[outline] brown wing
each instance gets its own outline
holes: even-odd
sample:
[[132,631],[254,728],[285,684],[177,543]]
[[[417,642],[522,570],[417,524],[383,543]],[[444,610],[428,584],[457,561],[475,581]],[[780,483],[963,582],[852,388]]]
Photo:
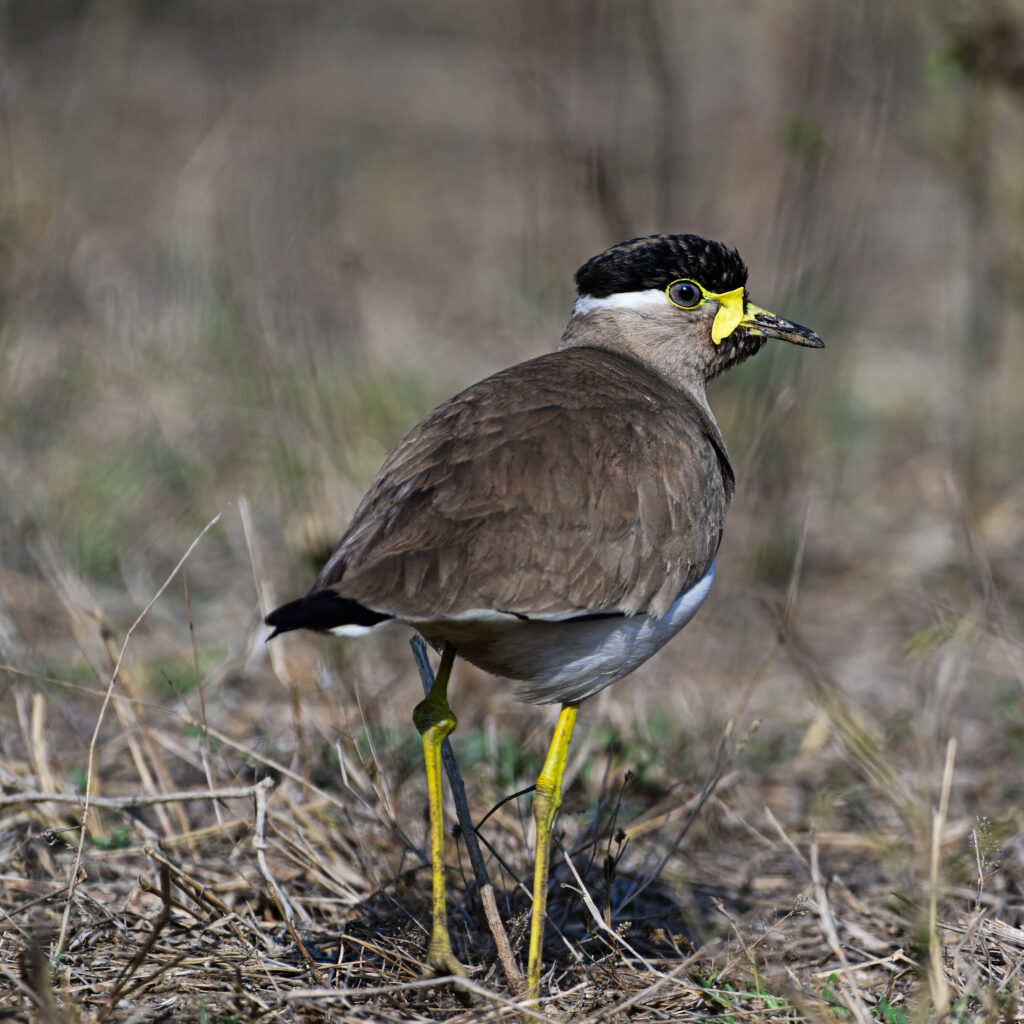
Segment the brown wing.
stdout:
[[664,614],[678,595],[706,574],[715,556],[734,482],[717,424],[692,399],[631,358],[597,348],[571,348],[516,365],[469,388],[427,415],[390,454],[312,592],[327,589],[375,610],[406,619],[436,618],[484,608],[542,618],[601,612]]

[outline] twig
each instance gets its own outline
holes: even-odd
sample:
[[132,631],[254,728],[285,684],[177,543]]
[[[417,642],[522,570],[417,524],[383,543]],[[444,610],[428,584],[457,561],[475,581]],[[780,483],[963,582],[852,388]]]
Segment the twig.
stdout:
[[837,979],[839,997],[854,1018],[862,1024],[869,1024],[871,1017],[858,990],[853,985],[846,975],[845,970],[849,968],[849,962],[840,942],[835,920],[820,869],[819,854],[819,847],[816,836],[812,834],[810,850],[810,872],[813,891],[822,932],[828,945],[844,969],[842,976]]
[[[510,988],[517,995],[525,989],[524,980],[512,953],[508,937],[498,912],[494,892],[480,848],[475,827],[472,820],[464,785],[450,741],[446,738],[442,747],[442,759],[452,794],[466,847],[478,886],[486,920],[493,936],[499,957]],[[429,694],[434,680],[424,640],[417,635],[410,641],[425,693]]]
[[[170,871],[173,884],[198,906],[207,908],[220,915],[242,945],[248,949],[256,949],[256,944],[246,938],[239,923],[242,919],[223,902],[210,888],[189,875],[155,849],[151,847],[145,847],[144,854]],[[270,942],[259,928],[251,929],[265,950],[270,947]],[[149,891],[144,880],[140,880],[140,885],[145,891]],[[194,911],[187,910],[193,916],[197,916]]]
[[594,902],[566,850],[559,844],[564,862],[569,868],[578,886],[577,892],[593,918],[599,930],[611,936],[614,942],[621,945],[634,957],[641,962],[648,971],[659,979],[665,976],[626,941],[624,937],[610,927]]
[[468,978],[456,975],[434,978],[428,978],[392,985],[359,987],[353,990],[341,989],[300,989],[284,993],[284,1000],[289,1003],[305,1000],[323,1000],[346,999],[355,993],[361,998],[380,995],[391,995],[423,989],[450,985],[454,988],[461,988],[499,1005],[515,1010],[519,1014],[547,1024],[561,1024],[554,1018],[539,1012],[533,1007],[501,995]]
[[265,835],[268,808],[267,791],[274,784],[269,777],[253,788],[256,801],[256,819],[253,840],[253,845],[256,851],[260,870],[285,919],[290,920],[295,916],[295,911],[283,891],[279,888],[266,860],[266,853],[268,846]]
[[773,826],[784,844],[800,865],[806,869],[810,869],[807,860],[785,830],[772,811],[770,807],[765,806],[764,812],[769,821]]
[[171,918],[172,905],[170,872],[167,866],[162,865],[160,871],[161,886],[160,891],[162,902],[161,909],[145,942],[116,980],[107,1001],[94,1019],[95,1024],[102,1024],[113,1010],[128,982],[141,965]]
[[13,989],[17,989],[33,1003],[39,1012],[38,1020],[44,1021],[55,1018],[45,1016],[53,1013],[52,1000],[53,988],[49,962],[35,943],[30,940],[26,946],[21,965],[21,978],[0,961],[0,975],[7,980]]
[[[247,787],[232,787],[153,794],[133,794],[120,797],[109,797],[94,796],[88,799],[89,806],[117,809],[127,809],[183,801],[211,799],[218,800],[251,797],[267,780]],[[37,792],[25,792],[0,796],[0,807],[11,805],[53,802],[62,803],[85,803],[86,795],[81,793]]]
[[816,835],[812,833],[810,848],[810,876],[819,920],[824,937],[832,952],[844,967],[848,966],[848,961],[839,939],[838,932],[820,869],[819,848]]
[[671,983],[687,991],[697,991],[702,994],[706,989],[700,988],[689,982],[688,972],[699,959],[699,953],[695,953],[678,963],[668,974],[659,974],[655,981],[621,1002],[602,1007],[599,1019],[610,1021],[629,1019],[623,1012],[639,1003],[650,1002],[650,997],[658,990]]
[[[193,665],[200,702],[200,712],[204,726],[208,721],[206,702],[206,682],[204,674],[200,670],[200,664],[194,617],[191,605],[191,597],[187,579],[187,574],[183,568],[182,579],[193,659]],[[213,775],[210,760],[212,746],[210,736],[204,727],[200,734],[203,741],[200,747],[200,758],[203,771],[210,789],[214,788]],[[219,804],[215,803],[212,809],[219,826],[225,828]],[[190,845],[195,849],[194,840],[190,840]],[[191,830],[186,829],[186,834]]]
[[898,962],[914,966],[916,962],[907,957],[903,949],[899,948],[889,955],[870,959],[851,964],[846,964],[838,967],[832,966],[829,969],[812,973],[811,977],[823,979],[845,972],[864,970],[869,967],[890,965],[895,969]]
[[949,1010],[950,997],[949,988],[943,972],[942,943],[939,933],[937,906],[941,880],[940,873],[942,837],[948,814],[948,809],[957,744],[955,738],[950,738],[947,745],[939,807],[934,813],[932,826],[929,889],[929,988],[934,1011],[940,1017]]
[[[736,710],[720,732],[711,772],[706,780],[676,836],[653,870],[646,869],[647,857],[645,861],[641,880],[633,885],[618,905],[617,912],[621,914],[624,908],[660,876],[665,867],[680,845],[707,802],[717,790],[729,766],[760,724],[755,721],[747,734],[733,750],[728,750],[728,745],[736,720],[743,710],[779,647],[777,642],[761,669],[749,685]],[[626,832],[630,836],[630,828]]]
[[[265,832],[267,819],[268,793],[273,784],[268,777],[255,787],[256,807],[256,821],[253,839],[253,845],[256,851],[260,871],[281,911],[285,925],[304,958],[312,976],[319,983],[322,979],[319,967],[295,929],[293,922],[295,911],[273,876],[266,858],[267,845]],[[300,907],[303,917],[308,920],[308,915],[304,909]]]
[[164,592],[208,531],[221,519],[219,512],[194,539],[152,598],[139,614],[127,631],[110,676],[103,701],[97,717],[89,747],[87,761],[88,766],[83,805],[83,823],[70,876],[67,899],[55,951],[56,956],[65,948],[70,921],[70,916],[81,865],[87,830],[86,825],[94,782],[96,751],[100,731],[128,645],[134,633]]
[[805,505],[803,521],[784,602],[778,625],[778,640],[784,645],[788,637],[795,613],[808,532],[812,501],[808,500]]

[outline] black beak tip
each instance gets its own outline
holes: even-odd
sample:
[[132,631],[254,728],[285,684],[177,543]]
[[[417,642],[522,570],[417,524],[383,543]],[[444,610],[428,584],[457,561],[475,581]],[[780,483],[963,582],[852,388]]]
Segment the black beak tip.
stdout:
[[820,337],[812,330],[799,324],[771,315],[762,313],[754,317],[755,324],[765,335],[783,340],[806,347],[821,349],[825,347],[824,343]]

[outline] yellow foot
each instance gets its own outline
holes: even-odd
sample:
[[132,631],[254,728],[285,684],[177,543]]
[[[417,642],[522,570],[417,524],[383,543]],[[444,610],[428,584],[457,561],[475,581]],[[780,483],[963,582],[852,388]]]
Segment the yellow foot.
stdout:
[[464,965],[457,959],[452,950],[447,935],[440,941],[436,935],[432,938],[427,955],[428,975],[432,974],[436,976],[447,975],[455,975],[461,977],[467,977],[467,971]]
[[[440,936],[435,932],[432,936],[428,950],[423,972],[423,978],[459,977],[468,978],[467,969],[455,956],[451,948],[447,930]],[[472,991],[457,983],[450,983],[451,990],[456,999],[467,1008],[476,1005],[478,999]]]

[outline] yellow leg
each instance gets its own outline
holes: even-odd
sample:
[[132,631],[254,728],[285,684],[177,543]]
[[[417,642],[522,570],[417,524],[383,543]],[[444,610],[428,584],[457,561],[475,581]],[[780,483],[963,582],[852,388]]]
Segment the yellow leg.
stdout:
[[414,709],[413,720],[422,738],[428,783],[433,891],[433,916],[431,937],[427,955],[428,966],[441,973],[465,975],[465,970],[453,953],[447,925],[444,847],[444,828],[442,794],[442,773],[441,750],[444,739],[456,728],[457,720],[447,701],[447,687],[456,649],[447,643],[443,650],[440,664],[430,693]]
[[551,837],[553,822],[562,801],[562,787],[569,747],[577,717],[578,705],[567,704],[562,707],[546,760],[537,782],[534,796],[533,811],[537,827],[533,902],[527,980],[527,999],[539,999],[543,944],[543,935],[546,913]]

